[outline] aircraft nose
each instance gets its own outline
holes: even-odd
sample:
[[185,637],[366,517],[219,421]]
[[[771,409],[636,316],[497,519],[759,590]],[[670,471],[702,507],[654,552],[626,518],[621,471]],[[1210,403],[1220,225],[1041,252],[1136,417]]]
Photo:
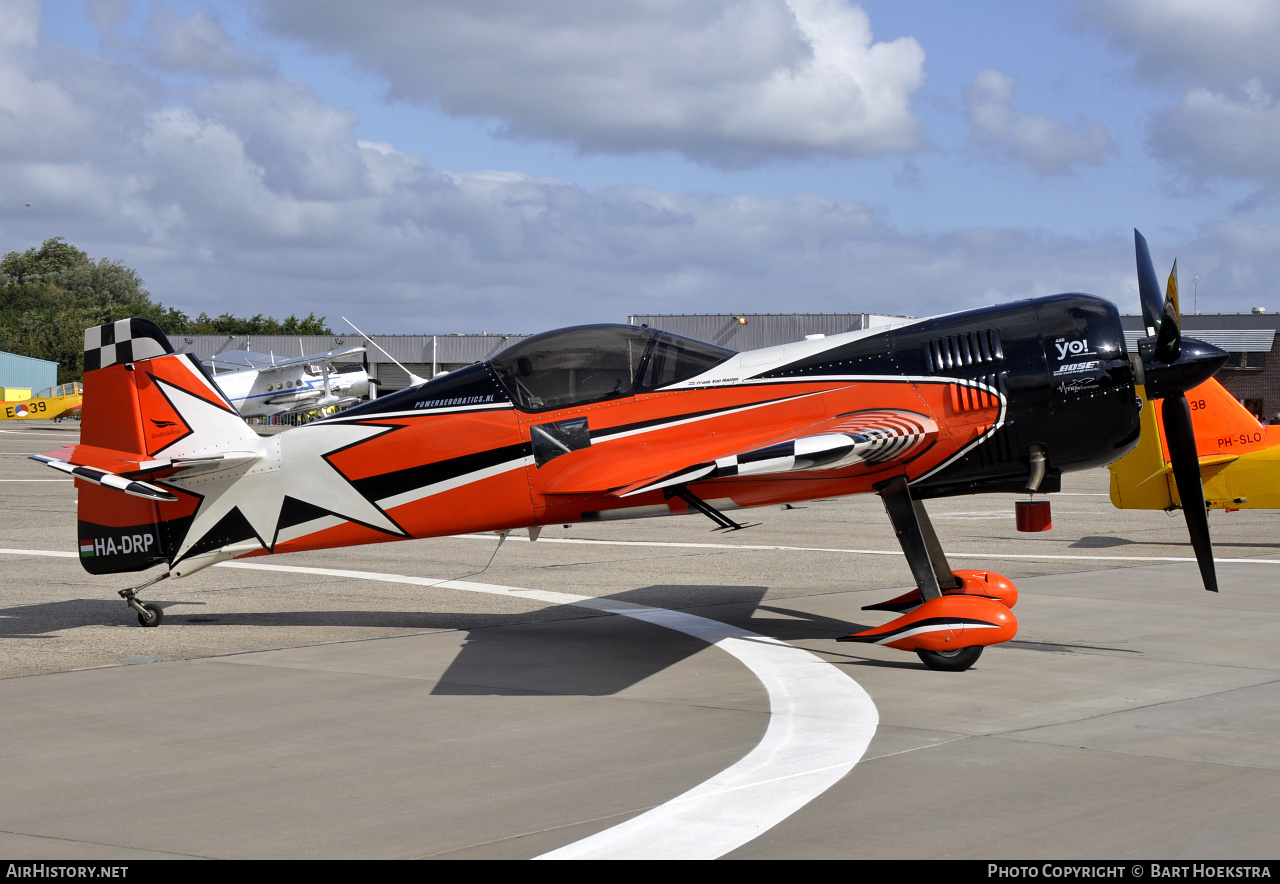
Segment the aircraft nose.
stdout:
[[1182,337],[1180,346],[1181,350],[1178,360],[1167,364],[1156,361],[1152,356],[1153,347],[1144,341],[1139,344],[1148,399],[1160,399],[1173,393],[1184,392],[1202,384],[1227,362],[1229,354],[1216,346],[1194,338]]

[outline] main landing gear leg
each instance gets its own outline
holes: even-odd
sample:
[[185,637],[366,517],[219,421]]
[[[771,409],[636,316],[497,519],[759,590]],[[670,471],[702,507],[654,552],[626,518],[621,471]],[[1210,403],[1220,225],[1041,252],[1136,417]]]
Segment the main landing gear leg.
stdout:
[[892,525],[924,601],[940,597],[943,589],[956,589],[960,585],[954,576],[923,504],[912,499],[906,477],[898,477],[881,488],[879,492]]
[[[912,499],[906,477],[897,477],[881,488],[879,493],[924,602],[941,597],[943,589],[957,589],[960,585],[953,573],[922,502]],[[983,653],[980,645],[955,650],[937,651],[918,649],[914,651],[924,664],[932,669],[944,671],[962,671],[971,667]]]
[[118,594],[125,600],[128,606],[137,612],[139,624],[144,627],[154,627],[160,625],[163,619],[163,611],[156,603],[143,603],[136,596],[137,592],[169,577],[169,572],[165,571],[153,578],[135,587],[120,590]]

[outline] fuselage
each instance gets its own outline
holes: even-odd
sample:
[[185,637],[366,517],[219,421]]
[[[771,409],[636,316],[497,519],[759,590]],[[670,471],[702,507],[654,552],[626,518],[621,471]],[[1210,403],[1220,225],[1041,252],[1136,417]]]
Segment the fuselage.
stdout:
[[76,382],[45,389],[27,399],[0,402],[0,420],[10,420],[59,419],[80,416],[83,399],[83,386]]
[[314,410],[357,400],[368,387],[368,374],[359,366],[343,366],[344,371],[328,370],[329,394],[325,393],[324,365],[318,365],[312,370],[302,366],[268,370],[249,369],[217,372],[213,376],[219,386],[243,417],[259,417]]
[[[877,491],[905,476],[915,499],[993,491],[1057,490],[1062,472],[1106,465],[1132,448],[1140,435],[1135,380],[1115,306],[1088,295],[1059,295],[741,353],[649,328],[618,325],[581,326],[530,337],[480,363],[274,436],[259,437],[246,427],[195,361],[174,356],[100,369],[84,418],[90,466],[154,482],[160,496],[139,500],[79,482],[82,557],[95,574],[140,569],[160,561],[189,569],[224,558],[544,525],[689,513],[701,504],[718,511]],[[102,459],[103,450],[130,452],[131,470]],[[130,540],[127,554],[111,554],[109,543],[129,536]]]
[[[1042,491],[1056,490],[1062,472],[1104,465],[1128,452],[1139,436],[1134,380],[1115,306],[1087,295],[1060,295],[736,354],[646,328],[590,326],[551,332],[523,341],[493,358],[290,433],[315,432],[343,424],[386,427],[384,434],[325,459],[411,537],[559,523],[686,513],[686,504],[659,490],[633,497],[618,497],[617,489],[643,477],[703,460],[807,434],[837,432],[842,425],[884,415],[937,425],[931,443],[887,463],[720,478],[688,484],[693,493],[723,510],[874,491],[879,484],[905,472],[918,498],[1022,489],[1030,478],[1033,445],[1047,455]],[[315,530],[319,522],[282,530],[275,552],[392,538],[351,522]]]

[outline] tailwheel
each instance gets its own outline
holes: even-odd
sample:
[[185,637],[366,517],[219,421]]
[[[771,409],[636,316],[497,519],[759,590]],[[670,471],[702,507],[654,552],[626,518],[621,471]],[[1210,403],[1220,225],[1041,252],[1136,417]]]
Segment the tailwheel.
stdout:
[[138,591],[168,578],[170,572],[164,571],[139,586],[119,590],[118,595],[136,612],[139,624],[144,627],[157,627],[163,620],[163,611],[156,603],[143,603],[137,596]]
[[141,605],[142,610],[138,612],[138,620],[141,626],[146,627],[155,627],[161,624],[163,617],[163,611],[159,606],[154,603],[145,603]]
[[932,651],[918,648],[915,653],[928,668],[939,671],[955,672],[964,671],[973,666],[982,654],[983,646],[979,645],[952,650],[942,651]]

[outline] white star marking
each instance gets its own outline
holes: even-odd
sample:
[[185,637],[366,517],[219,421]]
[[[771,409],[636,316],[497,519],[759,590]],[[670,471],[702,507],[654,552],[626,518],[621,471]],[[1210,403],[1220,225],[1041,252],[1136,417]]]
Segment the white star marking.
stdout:
[[165,484],[204,496],[175,560],[179,560],[235,508],[240,511],[265,547],[272,548],[285,496],[302,501],[346,519],[402,536],[406,534],[376,506],[360,494],[338,470],[323,456],[394,429],[351,424],[303,426],[272,437],[257,437],[242,419],[165,383],[170,401],[195,432],[173,448],[183,448],[182,454],[204,454],[231,449],[254,451],[259,455],[257,463],[236,465],[226,470],[170,479]]

